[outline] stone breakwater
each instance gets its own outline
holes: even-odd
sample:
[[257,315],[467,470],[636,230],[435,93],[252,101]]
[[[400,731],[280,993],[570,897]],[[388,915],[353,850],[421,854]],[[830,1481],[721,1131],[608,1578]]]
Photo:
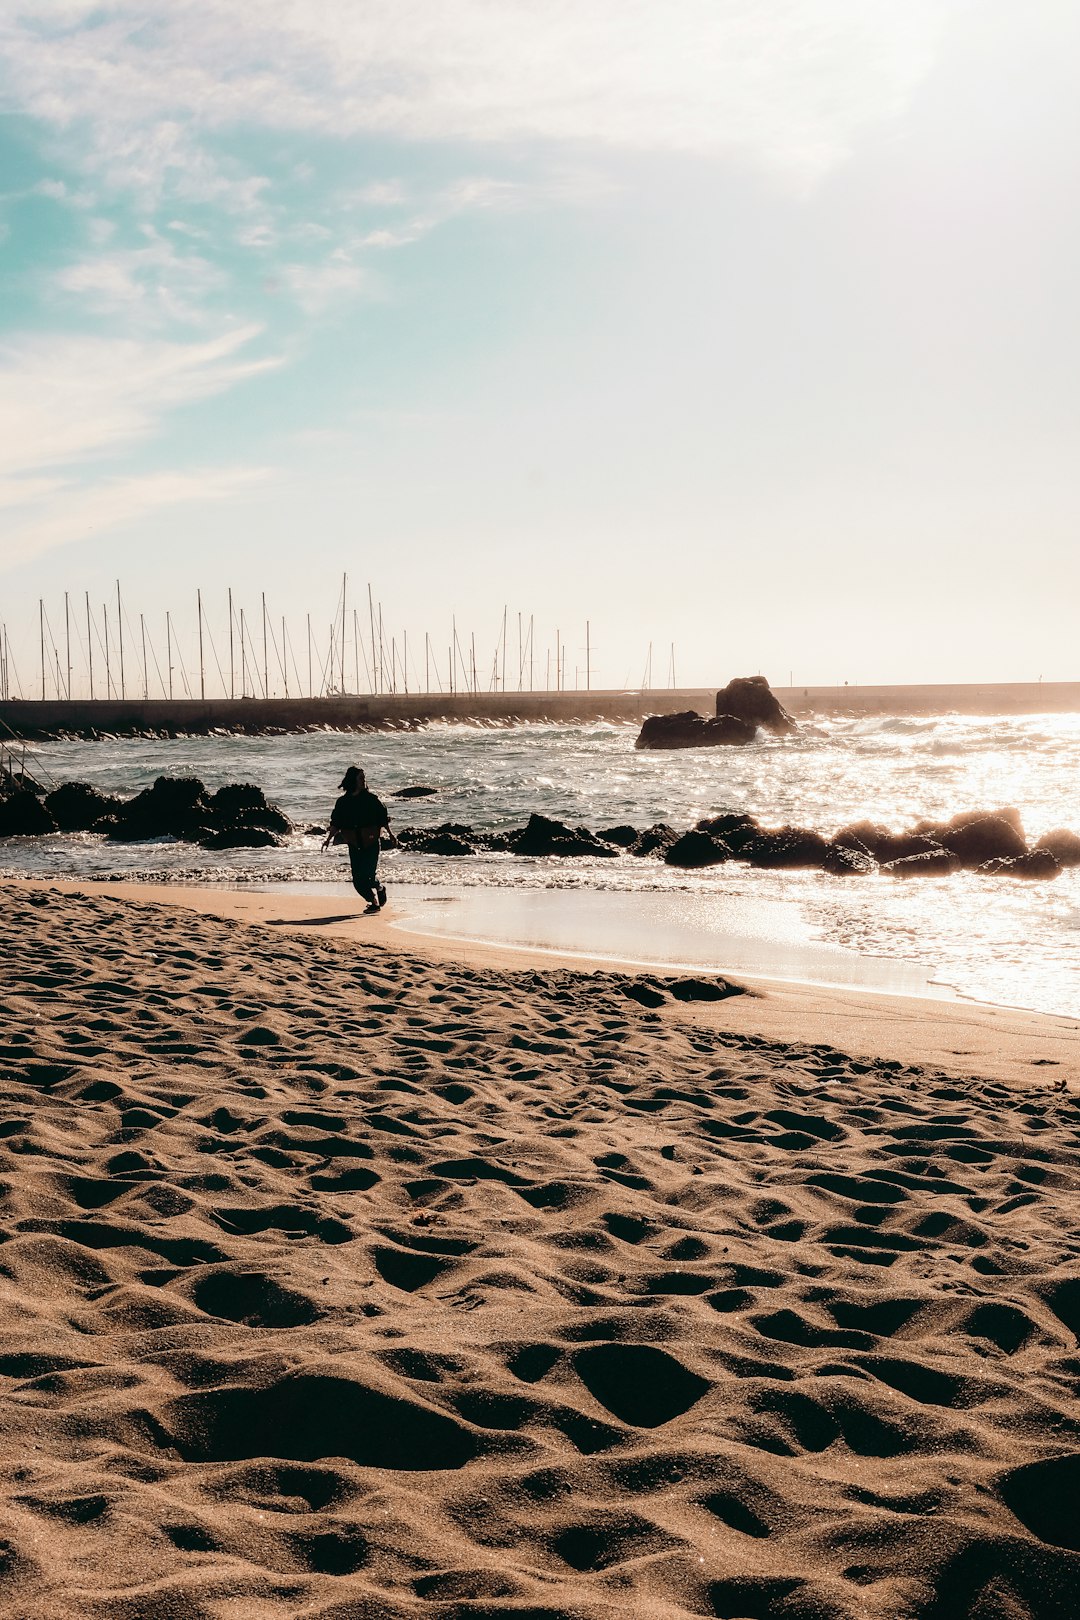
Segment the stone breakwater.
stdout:
[[[576,827],[534,812],[523,826],[484,831],[463,823],[447,822],[428,828],[405,827],[396,833],[401,846],[417,854],[451,857],[504,853],[519,857],[654,858],[678,869],[702,869],[735,860],[762,869],[816,869],[838,877],[867,876],[879,871],[899,879],[968,871],[1027,880],[1052,879],[1068,866],[1080,866],[1080,834],[1060,827],[1029,843],[1016,808],[965,811],[944,822],[924,819],[900,832],[868,820],[854,822],[830,834],[798,825],[767,826],[751,815],[730,811],[701,819],[691,828],[682,830],[661,821],[643,829],[627,823],[600,828]],[[322,827],[299,828],[254,784],[234,782],[211,793],[197,777],[158,777],[151,786],[128,800],[105,794],[85,783],[67,782],[48,792],[24,776],[0,778],[0,839],[86,831],[122,843],[169,837],[210,849],[280,847],[287,834],[322,835]],[[420,784],[399,791],[400,799],[417,799],[435,791]]]

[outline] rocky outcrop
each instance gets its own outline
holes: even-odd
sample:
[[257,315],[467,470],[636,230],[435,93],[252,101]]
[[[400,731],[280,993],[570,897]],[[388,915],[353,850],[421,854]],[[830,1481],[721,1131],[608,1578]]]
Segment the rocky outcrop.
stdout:
[[636,748],[654,750],[720,746],[744,746],[754,741],[760,728],[781,736],[793,734],[799,727],[775,697],[763,676],[734,678],[716,696],[715,717],[708,718],[693,711],[649,716],[644,722],[636,742]]
[[919,829],[932,840],[955,855],[964,867],[974,869],[993,859],[1013,859],[1026,853],[1027,847],[1018,817],[1000,814],[959,816],[944,824],[927,826],[922,822]]
[[722,840],[736,855],[762,831],[755,817],[739,813],[725,813],[700,820],[696,825],[696,830],[705,832]]
[[1049,849],[1035,848],[1014,857],[991,859],[976,869],[982,875],[1005,876],[1028,880],[1046,880],[1059,876],[1063,865]]
[[117,842],[140,842],[166,838],[198,843],[209,849],[272,847],[279,843],[281,835],[291,830],[290,818],[266,800],[262,789],[252,784],[231,784],[209,794],[200,779],[162,777],[128,801],[102,794],[86,783],[63,783],[42,798],[23,789],[0,796],[0,836],[34,835],[59,831],[100,833]]
[[627,824],[619,824],[612,827],[598,829],[597,835],[602,841],[627,850],[635,842],[639,835],[637,829]]
[[472,855],[486,844],[486,840],[467,825],[452,823],[445,823],[440,826],[429,829],[406,828],[397,835],[399,844],[417,853],[446,856]]
[[869,852],[830,842],[826,847],[820,869],[833,876],[869,876],[878,869],[878,863]]
[[755,741],[756,729],[754,725],[731,716],[707,719],[693,710],[676,714],[654,715],[645,720],[635,744],[636,749],[663,750],[719,746],[744,746]]
[[919,833],[933,833],[940,830],[953,830],[962,829],[977,822],[992,818],[1007,822],[1018,834],[1023,835],[1021,814],[1015,806],[994,809],[982,809],[960,812],[947,821],[937,821],[925,818],[916,822],[912,830]]
[[700,868],[716,865],[731,859],[731,849],[721,840],[704,831],[695,829],[685,833],[666,848],[663,857],[666,864],[683,868]]
[[199,779],[161,776],[149,787],[121,805],[116,813],[110,836],[119,841],[145,841],[168,836],[195,843],[213,831],[205,786]]
[[941,846],[924,834],[914,832],[896,833],[881,825],[866,820],[845,827],[835,834],[832,843],[870,856],[883,865],[923,853],[930,853]]
[[512,853],[521,856],[543,856],[548,855],[613,857],[619,853],[618,849],[604,843],[587,828],[573,829],[560,822],[534,813],[524,829],[508,836]]
[[261,788],[253,784],[230,784],[219,789],[207,800],[213,826],[219,831],[234,829],[264,830],[281,835],[290,832],[292,825],[288,817],[279,809],[267,801]]
[[[866,876],[880,870],[900,880],[962,871],[1031,881],[1053,879],[1067,866],[1080,866],[1080,836],[1068,829],[1054,829],[1029,848],[1017,809],[965,811],[946,821],[924,819],[901,833],[867,819],[845,826],[830,839],[813,829],[791,825],[767,827],[745,812],[724,811],[700,819],[693,828],[681,831],[661,821],[641,831],[626,823],[595,831],[534,813],[523,827],[483,831],[458,823],[400,830],[397,842],[417,854],[450,857],[505,853],[524,858],[652,858],[688,872],[736,860],[763,869],[815,869],[837,877]],[[197,843],[209,850],[275,847],[293,825],[255,784],[230,784],[210,793],[198,778],[162,777],[128,801],[106,795],[84,783],[66,783],[46,793],[37,783],[9,775],[0,778],[0,837],[88,831],[126,842],[173,838]]]
[[118,815],[124,802],[115,796],[103,794],[88,784],[68,781],[45,795],[44,804],[54,819],[57,829],[64,832],[89,831],[109,817]]
[[642,858],[652,855],[658,855],[662,858],[668,848],[674,844],[680,835],[666,823],[657,823],[640,833],[628,850],[629,855]]
[[961,869],[961,862],[957,856],[939,846],[886,864],[881,868],[887,875],[902,879],[930,876],[946,875]]
[[41,836],[57,831],[56,821],[39,795],[25,787],[18,786],[0,798],[0,837]]
[[431,786],[417,784],[404,787],[395,791],[393,797],[410,800],[429,797],[437,794],[439,790]]
[[757,867],[782,868],[811,868],[822,867],[829,842],[820,834],[808,829],[796,827],[785,827],[774,831],[763,831],[744,845],[739,852],[739,858]]
[[717,717],[732,717],[756,728],[760,727],[777,735],[790,735],[798,730],[797,724],[776,698],[764,676],[733,678],[725,688],[717,693],[715,713]]
[[1041,836],[1035,846],[1036,850],[1045,850],[1053,854],[1062,867],[1080,865],[1080,835],[1068,829],[1054,829]]

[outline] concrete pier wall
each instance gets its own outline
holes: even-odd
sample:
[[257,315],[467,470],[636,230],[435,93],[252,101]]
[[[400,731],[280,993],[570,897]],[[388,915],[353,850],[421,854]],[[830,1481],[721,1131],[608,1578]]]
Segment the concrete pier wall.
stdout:
[[63,701],[39,700],[0,702],[0,727],[28,739],[68,734],[82,735],[169,732],[204,734],[217,730],[250,732],[297,731],[322,728],[347,730],[407,728],[439,721],[475,722],[495,725],[548,720],[568,723],[601,719],[631,721],[653,713],[714,707],[715,689],[640,693],[624,692],[393,694],[284,699],[128,700]]
[[[647,715],[693,710],[710,716],[715,710],[716,687],[670,691],[620,692],[393,694],[284,699],[128,700],[63,701],[15,700],[0,703],[0,736],[37,740],[62,735],[175,733],[206,734],[214,731],[285,732],[322,728],[346,730],[407,728],[443,720],[496,725],[526,721],[583,722],[594,720],[639,721]],[[773,688],[780,701],[798,720],[819,716],[1065,713],[1080,712],[1080,683],[1033,683]]]

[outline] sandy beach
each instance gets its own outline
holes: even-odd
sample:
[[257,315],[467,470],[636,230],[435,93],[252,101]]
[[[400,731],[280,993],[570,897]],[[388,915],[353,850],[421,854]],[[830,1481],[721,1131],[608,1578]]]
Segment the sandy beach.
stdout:
[[400,1616],[634,1620],[1072,1620],[1080,1610],[1080,1282],[1080,1034],[1076,1020],[844,989],[666,974],[410,934],[313,896],[14,881],[2,886],[0,1254],[3,1508],[0,1611],[19,1620],[373,1620]]

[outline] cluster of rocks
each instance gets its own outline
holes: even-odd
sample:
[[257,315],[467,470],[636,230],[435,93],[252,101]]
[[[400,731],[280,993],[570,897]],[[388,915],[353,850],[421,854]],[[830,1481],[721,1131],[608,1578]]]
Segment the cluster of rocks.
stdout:
[[293,827],[287,815],[266,800],[261,788],[252,784],[229,784],[211,793],[199,779],[161,776],[148,788],[128,799],[106,794],[83,782],[67,782],[49,791],[27,777],[9,778],[0,788],[0,837],[42,835],[59,832],[94,832],[122,842],[137,842],[166,837],[197,843],[208,849],[275,847]]
[[[699,869],[735,860],[760,868],[818,869],[837,876],[859,876],[881,871],[899,879],[967,870],[1026,879],[1053,879],[1067,866],[1080,866],[1080,834],[1059,828],[1028,845],[1017,810],[966,811],[943,823],[924,819],[901,833],[865,819],[828,836],[801,826],[764,827],[754,816],[733,812],[707,817],[685,832],[660,822],[642,830],[625,823],[592,831],[533,813],[524,827],[487,832],[450,821],[429,829],[405,828],[397,834],[400,846],[421,854],[456,856],[500,852],[525,857],[654,857],[676,868]],[[293,828],[289,818],[254,784],[230,784],[210,793],[198,778],[158,777],[153,785],[128,800],[104,794],[86,783],[68,782],[49,791],[25,776],[0,778],[0,837],[88,831],[127,843],[170,837],[211,849],[276,847]],[[419,798],[431,791],[419,785],[402,791],[400,797]]]
[[501,851],[521,856],[615,857],[621,854],[661,858],[667,865],[687,869],[704,868],[737,859],[759,868],[815,868],[837,876],[867,875],[879,870],[899,879],[965,870],[1030,879],[1053,878],[1066,866],[1080,865],[1080,836],[1063,828],[1046,834],[1029,848],[1016,810],[962,812],[947,822],[922,821],[900,834],[868,820],[850,825],[831,836],[795,825],[769,829],[747,814],[727,813],[704,819],[682,833],[663,822],[642,830],[625,824],[592,831],[533,814],[524,828],[487,833],[450,821],[432,829],[406,829],[398,834],[399,844],[418,853],[452,856]]
[[693,711],[651,716],[644,721],[635,745],[637,749],[663,750],[710,746],[744,746],[754,741],[759,728],[781,736],[793,734],[799,728],[771,690],[764,676],[733,678],[716,696],[715,717],[707,718]]

